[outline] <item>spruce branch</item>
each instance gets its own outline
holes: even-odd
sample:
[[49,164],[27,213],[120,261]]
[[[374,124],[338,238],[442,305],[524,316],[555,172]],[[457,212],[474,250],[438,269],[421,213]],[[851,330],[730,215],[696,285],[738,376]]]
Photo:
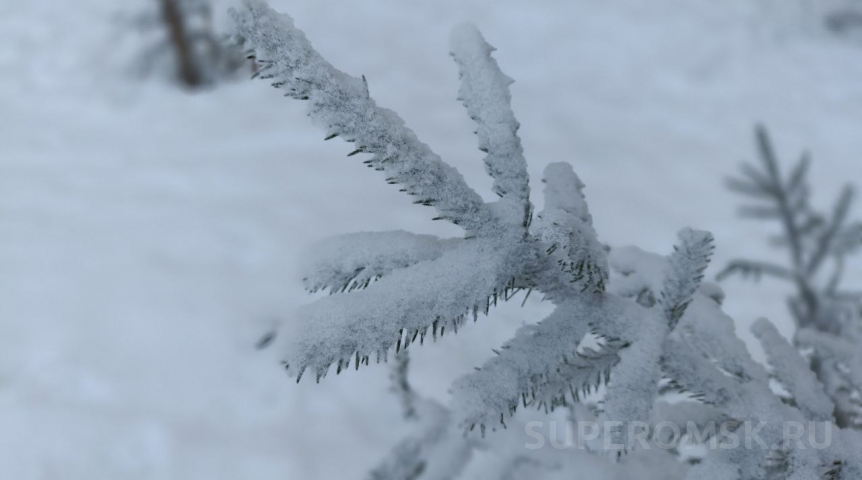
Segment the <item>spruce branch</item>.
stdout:
[[408,380],[409,354],[407,350],[403,350],[397,354],[390,377],[393,382],[392,389],[399,397],[405,419],[410,421],[413,432],[401,440],[383,460],[370,473],[368,480],[452,480],[457,477],[470,461],[475,446],[473,442],[460,436],[460,429],[453,425],[451,412],[447,408],[433,400],[422,397],[413,390]]
[[835,416],[839,426],[862,429],[862,352],[853,338],[843,338],[811,328],[804,328],[797,331],[796,340],[801,346],[815,349],[815,369],[819,374],[819,378],[835,405]]
[[416,398],[418,422],[414,427],[414,432],[401,440],[392,450],[370,473],[369,480],[454,480],[470,462],[475,446],[473,442],[463,437],[460,430],[452,424],[451,413],[443,406],[431,400]]
[[[787,301],[797,327],[793,345],[812,347],[811,367],[834,405],[834,416],[840,425],[861,427],[862,423],[855,420],[862,417],[859,406],[853,400],[854,395],[862,395],[858,384],[840,370],[845,361],[837,360],[848,345],[858,345],[862,336],[858,333],[862,298],[841,286],[847,256],[857,252],[862,240],[862,227],[859,222],[848,222],[854,188],[847,186],[842,189],[830,212],[824,213],[817,211],[809,204],[810,186],[807,178],[810,167],[810,156],[806,153],[791,170],[786,180],[781,177],[777,160],[763,128],[758,126],[757,139],[763,171],[747,166],[742,172],[748,177],[744,180],[735,180],[729,185],[733,190],[767,203],[767,207],[777,211],[783,230],[771,243],[790,249],[790,261],[787,267],[765,262],[734,260],[718,275],[719,280],[735,273],[758,277],[766,275],[792,282],[796,288],[795,294]],[[769,335],[769,330],[761,326],[762,335]],[[831,271],[823,272],[831,264]]]
[[434,206],[442,217],[472,232],[489,232],[499,222],[477,193],[470,188],[458,171],[445,163],[423,143],[415,135],[394,112],[380,107],[368,96],[365,82],[338,70],[321,57],[313,48],[302,32],[295,28],[289,16],[277,13],[260,0],[244,0],[242,9],[230,11],[236,33],[262,65],[259,77],[273,81],[275,87],[285,90],[290,97],[308,101],[308,114],[314,122],[326,129],[328,138],[336,135],[356,145],[355,153],[367,153],[373,155],[366,162],[370,167],[383,171],[387,176],[387,182],[401,184],[406,192],[425,204]]
[[450,52],[458,66],[461,83],[459,95],[471,118],[476,121],[479,149],[487,154],[484,160],[488,174],[494,179],[492,190],[505,200],[514,202],[522,208],[521,218],[514,219],[526,227],[531,210],[526,162],[517,132],[520,126],[510,107],[511,96],[508,87],[514,81],[505,75],[491,55],[495,48],[488,44],[474,25],[466,23],[455,28],[450,37]]
[[[605,386],[598,414],[604,421],[647,421],[661,416],[653,413],[661,382],[691,393],[688,408],[699,421],[707,415],[743,421],[779,420],[763,429],[764,439],[772,444],[781,440],[780,422],[824,418],[824,398],[797,392],[796,406],[785,404],[770,391],[767,371],[752,360],[744,343],[735,335],[733,322],[720,308],[721,291],[700,285],[713,248],[709,233],[685,229],[671,258],[627,250],[614,263],[621,284],[611,284],[607,249],[598,240],[579,179],[568,164],[550,164],[545,171],[545,207],[531,226],[526,173],[505,77],[490,56],[490,48],[472,27],[461,27],[453,36],[453,52],[462,74],[461,97],[480,128],[480,148],[487,149],[486,166],[502,199],[486,205],[457,172],[419,142],[394,113],[380,108],[370,99],[367,82],[336,70],[318,55],[288,17],[278,15],[257,0],[246,0],[245,9],[233,14],[238,30],[262,65],[260,77],[272,79],[293,98],[309,101],[309,116],[327,129],[327,139],[339,136],[357,145],[351,155],[370,154],[369,166],[386,171],[389,183],[398,183],[421,204],[435,206],[441,216],[467,229],[465,239],[445,240],[399,232],[345,236],[323,246],[321,256],[310,259],[306,279],[309,288],[339,287],[340,292],[300,308],[286,363],[299,380],[306,370],[321,378],[329,372],[385,359],[395,349],[394,387],[416,428],[371,475],[375,480],[448,480],[460,475],[476,444],[463,434],[464,428],[502,429],[519,404],[551,408],[583,400],[584,393]],[[407,347],[455,329],[518,292],[536,289],[556,306],[544,321],[523,327],[480,368],[453,383],[451,409],[418,396],[407,381]],[[735,189],[767,205],[755,204],[749,213],[777,218],[793,226],[786,242],[800,257],[786,273],[819,302],[823,296],[804,276],[812,259],[834,257],[852,249],[854,231],[845,222],[847,201],[840,200],[830,220],[813,213],[807,202],[807,160],[802,160],[784,182],[764,130],[757,131],[762,168],[743,166],[743,179],[732,182]],[[830,462],[840,462],[841,473],[858,471],[859,458],[850,451],[783,448],[772,453],[756,449],[710,452],[705,460],[690,470],[689,478],[811,478]],[[798,368],[801,359],[765,325],[755,327],[772,359]],[[858,358],[842,350],[842,357],[815,357],[830,360],[833,370],[845,375],[838,389],[857,383]],[[775,369],[793,391],[817,386],[804,373]],[[518,462],[534,466],[554,466],[519,447]],[[614,442],[632,448],[625,429],[611,433]],[[858,451],[862,440],[841,431],[842,438]],[[817,308],[840,307],[832,296]],[[588,349],[585,337],[597,343]]]
[[790,248],[794,269],[801,269],[803,262],[802,240],[799,230],[799,209],[804,206],[798,203],[806,198],[806,174],[809,161],[806,154],[791,174],[791,181],[785,182],[782,178],[777,158],[765,127],[757,125],[755,129],[756,144],[763,171],[749,164],[743,164],[742,172],[748,179],[728,179],[728,185],[732,190],[769,201],[771,205],[764,206],[760,205],[745,206],[741,213],[756,217],[763,216],[779,218],[783,225]]
[[402,408],[403,417],[409,420],[417,418],[416,404],[416,395],[411,386],[408,378],[410,358],[408,350],[401,350],[396,356],[395,361],[390,376],[392,383],[392,390],[398,395]]
[[[558,368],[576,357],[578,345],[589,329],[589,322],[595,311],[595,305],[562,304],[552,314],[537,324],[521,327],[513,338],[506,343],[500,350],[477,371],[464,376],[453,383],[453,411],[458,413],[458,424],[471,429],[478,425],[484,431],[486,425],[492,427],[504,424],[504,417],[513,414],[520,404],[524,405],[543,395],[536,390],[556,373]],[[571,385],[574,391],[581,390],[585,385]]]
[[780,279],[794,281],[794,274],[784,267],[774,264],[768,262],[738,259],[730,262],[716,275],[716,279],[720,281],[734,274],[738,274],[744,277],[751,277],[755,280],[759,280],[763,276],[769,276]]
[[700,293],[696,293],[677,327],[667,339],[664,351],[669,353],[662,358],[663,367],[667,376],[687,391],[700,393],[706,400],[717,405],[723,405],[739,394],[736,386],[740,382],[749,382],[766,385],[768,378],[763,368],[751,359],[750,354],[745,344],[736,337],[733,319],[723,312],[715,302]]
[[325,376],[330,365],[336,364],[336,374],[353,362],[354,368],[373,359],[386,361],[390,349],[400,350],[416,342],[423,343],[426,337],[435,338],[448,330],[456,332],[469,315],[475,320],[479,313],[487,314],[497,300],[506,298],[505,293],[520,272],[521,264],[509,260],[522,257],[516,251],[509,250],[494,239],[474,239],[444,253],[434,261],[422,262],[390,273],[361,291],[325,297],[300,309],[297,314],[301,320],[298,332],[293,336],[287,366],[300,377],[308,367],[316,374],[317,380]]
[[779,333],[773,324],[762,317],[753,324],[752,331],[763,347],[766,353],[775,378],[788,390],[798,407],[807,417],[817,421],[827,421],[831,419],[834,406],[831,400],[825,393],[821,384],[807,362],[799,354]]
[[668,268],[661,294],[660,301],[671,330],[675,327],[685,311],[700,283],[703,278],[703,274],[707,267],[714,249],[713,237],[710,232],[688,229],[684,229],[678,233],[680,243],[674,247],[674,253],[669,257]]
[[422,455],[421,443],[415,439],[411,438],[401,442],[370,472],[368,480],[416,480],[420,478],[425,471],[427,465],[427,461]]
[[834,252],[834,246],[836,238],[842,230],[847,217],[853,196],[853,188],[849,185],[844,187],[835,204],[829,221],[826,226],[817,238],[816,244],[805,267],[805,274],[809,276],[815,275],[827,255]]
[[581,291],[601,292],[605,290],[609,276],[607,255],[604,247],[598,240],[583,192],[584,185],[568,164],[562,163],[551,163],[546,168],[543,175],[545,207],[538,217],[536,228],[537,236],[547,247],[546,252],[554,258],[561,270],[571,276],[570,281],[578,285]]
[[[666,319],[655,309],[648,309],[634,302],[615,298],[607,295],[603,300],[606,318],[598,317],[592,326],[595,333],[617,339],[626,347],[618,351],[620,360],[612,369],[602,406],[602,419],[610,421],[621,421],[625,425],[632,421],[645,421],[649,419],[657,395],[661,376],[661,361],[667,335],[669,331]],[[624,445],[619,454],[636,445],[630,443],[628,438],[629,428],[613,432],[614,443]],[[621,308],[616,308],[612,305],[618,302]]]
[[725,375],[713,366],[712,359],[685,341],[678,339],[669,340],[668,347],[675,352],[662,358],[663,371],[670,377],[674,388],[691,394],[693,398],[710,405],[721,406],[726,405],[732,398],[738,390],[732,378]]
[[331,293],[347,292],[368,287],[374,281],[397,270],[409,267],[418,263],[438,259],[444,252],[454,249],[464,241],[460,239],[443,239],[430,235],[422,235],[401,231],[365,232],[347,234],[329,238],[317,243],[302,260],[301,271],[306,289],[313,292],[323,289],[330,289]]
[[[774,240],[774,244],[788,247],[790,251],[790,266],[785,267],[766,262],[743,260],[733,260],[717,275],[719,280],[735,273],[756,278],[766,275],[792,282],[796,287],[797,293],[790,303],[798,327],[813,325],[821,329],[837,328],[828,317],[828,308],[835,301],[844,264],[844,255],[854,251],[862,242],[862,227],[857,223],[848,224],[847,218],[854,191],[849,185],[843,189],[829,215],[816,212],[809,203],[810,188],[807,176],[811,158],[806,152],[791,170],[786,180],[781,175],[778,161],[765,129],[759,124],[756,128],[757,149],[762,166],[762,171],[750,165],[743,165],[743,173],[747,178],[730,180],[728,186],[733,190],[767,203],[744,206],[746,213],[780,219],[782,234]],[[824,286],[818,286],[816,279],[829,258],[834,259],[834,269],[827,277],[829,282]]]

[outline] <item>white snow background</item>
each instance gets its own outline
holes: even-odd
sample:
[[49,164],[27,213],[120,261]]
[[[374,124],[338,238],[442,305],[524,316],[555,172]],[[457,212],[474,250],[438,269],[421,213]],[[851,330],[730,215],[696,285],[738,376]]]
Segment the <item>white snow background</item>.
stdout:
[[[138,79],[129,72],[141,45],[136,32],[120,21],[145,7],[145,0],[1,0],[0,5],[0,480],[189,480],[360,479],[406,430],[382,365],[297,385],[280,370],[277,350],[254,350],[256,340],[313,297],[304,293],[295,270],[305,248],[327,235],[364,230],[402,229],[455,236],[459,230],[431,221],[432,209],[414,205],[356,157],[343,158],[352,148],[309,125],[302,103],[285,99],[265,82],[240,81],[191,95],[158,78]],[[510,87],[533,183],[534,202],[541,203],[540,172],[549,161],[570,161],[583,181],[599,238],[612,245],[635,244],[648,250],[669,253],[678,229],[689,226],[713,231],[718,245],[710,275],[733,256],[783,258],[765,245],[766,228],[734,217],[738,201],[721,184],[742,159],[753,159],[752,124],[765,121],[787,166],[806,148],[814,153],[815,204],[828,205],[843,182],[862,180],[862,41],[825,30],[822,15],[854,1],[760,0],[739,1],[679,0],[479,1],[475,0],[323,2],[277,0],[272,6],[291,14],[323,56],[347,73],[366,76],[377,103],[397,111],[412,129],[487,198],[492,199],[469,117],[456,99],[457,70],[446,49],[449,29],[467,19],[479,24],[504,72],[517,81]],[[519,298],[457,334],[413,351],[412,381],[420,392],[446,401],[448,382],[480,363],[522,323],[539,320],[547,307],[534,298],[521,310]],[[784,308],[784,286],[726,281],[726,309],[736,318],[740,335],[750,342],[748,327],[759,316],[769,316],[786,335],[793,329]],[[859,261],[850,266],[850,281],[862,281]],[[220,19],[230,1],[216,1]]]

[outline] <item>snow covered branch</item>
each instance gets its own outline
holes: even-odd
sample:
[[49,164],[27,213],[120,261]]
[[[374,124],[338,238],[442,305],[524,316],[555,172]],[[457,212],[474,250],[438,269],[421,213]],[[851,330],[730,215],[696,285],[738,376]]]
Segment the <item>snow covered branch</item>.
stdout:
[[470,116],[476,122],[480,150],[488,154],[485,158],[486,170],[494,180],[493,191],[504,199],[516,202],[523,210],[523,217],[518,219],[526,228],[531,214],[527,168],[517,131],[520,126],[510,107],[510,95],[508,87],[513,81],[502,72],[490,53],[495,49],[488,44],[474,25],[467,23],[454,28],[450,38],[450,50],[459,68],[461,83],[459,94]]
[[834,414],[839,425],[862,430],[862,352],[858,341],[855,337],[842,338],[810,328],[806,328],[797,332],[796,341],[801,346],[814,349],[814,368],[827,393],[835,405]]
[[[621,423],[624,428],[608,433],[615,445],[603,449],[617,455],[635,448],[626,425],[669,417],[666,409],[656,413],[660,382],[690,396],[676,413],[696,419],[769,420],[762,437],[780,449],[711,451],[687,473],[690,479],[815,478],[824,472],[837,479],[859,471],[862,437],[841,429],[839,434],[848,447],[819,450],[777,444],[782,440],[781,421],[805,422],[811,431],[822,431],[829,420],[835,395],[858,399],[862,368],[848,322],[835,327],[848,339],[825,335],[826,327],[804,337],[830,382],[806,369],[806,361],[765,321],[758,321],[753,331],[766,348],[775,376],[792,395],[795,404],[786,404],[770,390],[767,370],[752,360],[744,343],[736,336],[733,321],[719,308],[723,294],[717,286],[701,282],[714,246],[709,232],[684,229],[671,256],[664,257],[632,248],[612,251],[599,242],[583,192],[584,185],[568,164],[552,163],[543,171],[545,206],[533,224],[525,161],[510,104],[509,82],[490,55],[492,49],[473,26],[463,25],[452,34],[451,50],[461,74],[460,97],[478,126],[479,148],[486,152],[486,169],[501,200],[487,204],[466,184],[460,174],[423,145],[393,112],[378,107],[369,95],[366,81],[340,72],[320,57],[289,17],[275,13],[259,0],[246,0],[244,9],[232,12],[238,34],[263,67],[260,73],[293,98],[308,101],[310,118],[327,130],[327,139],[339,136],[358,145],[354,153],[372,154],[366,164],[387,174],[389,183],[400,183],[405,191],[467,231],[464,238],[446,240],[403,232],[362,233],[342,236],[321,244],[302,270],[308,290],[328,289],[334,294],[299,309],[285,362],[298,379],[308,370],[319,380],[334,367],[335,372],[386,359],[392,350],[399,354],[392,377],[407,417],[418,422],[416,432],[400,443],[370,475],[373,480],[448,480],[460,475],[473,453],[475,437],[461,435],[466,430],[505,427],[520,404],[549,408],[583,401],[585,393],[602,390],[594,415],[601,421]],[[840,270],[825,287],[816,287],[813,278],[828,258],[841,259],[862,244],[862,226],[846,224],[850,193],[842,194],[831,216],[816,215],[807,203],[807,160],[802,160],[784,181],[764,130],[757,130],[762,169],[744,165],[744,179],[731,180],[730,187],[762,203],[745,208],[750,216],[780,219],[786,231],[782,241],[791,248],[791,268],[758,262],[736,262],[729,271],[767,274],[792,281],[800,288],[798,299],[818,327],[837,322],[845,293],[837,288]],[[519,291],[538,291],[556,307],[547,319],[523,327],[476,371],[454,381],[450,408],[421,397],[409,386],[405,348],[456,329]],[[530,469],[564,465],[525,451],[521,442],[517,454],[506,454],[507,465]]]
[[754,323],[752,331],[761,343],[768,357],[774,376],[791,395],[797,406],[808,418],[819,421],[826,421],[831,419],[834,406],[807,362],[799,354],[779,333],[775,326],[765,318],[761,318]]
[[600,304],[593,302],[560,304],[551,315],[537,324],[525,326],[477,371],[460,378],[453,385],[453,411],[457,412],[460,424],[471,428],[478,424],[484,432],[485,425],[505,425],[505,418],[513,413],[520,403],[525,406],[535,400],[546,401],[564,397],[569,391],[576,400],[578,391],[600,384],[610,365],[617,363],[611,356],[598,359],[580,355],[577,346],[589,329],[589,323],[602,313]]
[[732,320],[702,298],[696,298],[668,343],[667,354],[663,360],[664,370],[676,383],[702,401],[713,405],[739,425],[743,423],[763,425],[759,437],[766,448],[714,450],[700,463],[689,471],[687,479],[714,478],[740,479],[769,478],[817,478],[837,461],[858,468],[856,454],[841,453],[839,449],[816,450],[809,444],[788,444],[786,433],[787,422],[793,422],[808,433],[805,441],[810,441],[814,431],[824,429],[823,421],[829,419],[829,402],[822,393],[817,393],[817,382],[802,371],[789,371],[805,361],[779,337],[772,324],[760,320],[753,329],[763,341],[772,362],[781,366],[775,373],[794,394],[798,402],[796,406],[785,404],[771,391],[765,371],[751,359],[741,341],[735,337],[717,334],[721,330],[733,329]]
[[337,363],[337,374],[353,360],[356,369],[363,360],[367,364],[372,355],[376,361],[385,360],[391,347],[400,350],[417,341],[423,342],[426,336],[442,335],[448,329],[456,331],[468,315],[474,318],[480,313],[487,313],[491,305],[504,296],[521,272],[521,265],[508,259],[517,257],[518,244],[508,250],[493,239],[478,238],[466,241],[457,248],[445,252],[436,260],[417,263],[409,267],[391,272],[363,290],[329,296],[299,310],[300,330],[294,335],[287,364],[301,376],[306,368],[311,368],[319,379],[325,375],[330,365]]
[[603,245],[598,241],[582,190],[584,186],[569,164],[563,163],[550,163],[543,173],[545,204],[543,211],[539,214],[536,229],[538,236],[547,246],[547,253],[553,256],[563,271],[571,275],[571,281],[581,286],[580,290],[585,291],[600,292],[604,291],[609,276],[606,251]]
[[674,251],[669,260],[669,268],[665,278],[660,300],[671,329],[675,327],[699,286],[710,260],[714,248],[712,235],[708,232],[685,229],[679,232],[680,244],[674,247]]
[[370,167],[383,171],[387,176],[387,182],[401,184],[406,193],[416,197],[415,203],[432,206],[438,210],[440,216],[472,232],[488,232],[497,224],[497,219],[482,201],[481,197],[466,184],[461,174],[444,162],[423,143],[414,134],[394,112],[380,107],[371,99],[364,79],[352,77],[332,66],[315,51],[302,32],[295,28],[289,16],[277,13],[260,0],[244,0],[244,8],[231,11],[236,31],[261,66],[260,77],[273,80],[273,86],[285,90],[288,97],[308,101],[308,113],[312,120],[326,130],[326,138],[340,137],[357,145],[351,154],[368,153],[372,155],[366,162]]
[[418,263],[437,259],[445,252],[453,249],[464,241],[457,239],[443,240],[431,235],[420,235],[402,231],[368,232],[347,234],[330,238],[316,244],[304,259],[302,267],[303,281],[307,289],[313,292],[323,289],[330,288],[333,293],[365,288],[372,282],[394,271],[412,266]]

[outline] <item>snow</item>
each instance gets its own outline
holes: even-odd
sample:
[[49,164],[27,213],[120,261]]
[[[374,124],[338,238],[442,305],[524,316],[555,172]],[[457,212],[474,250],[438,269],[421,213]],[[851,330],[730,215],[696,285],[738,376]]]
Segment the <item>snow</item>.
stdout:
[[[129,81],[130,62],[139,45],[118,19],[146,2],[7,0],[0,4],[0,263],[0,477],[15,479],[209,479],[357,478],[374,466],[405,431],[394,396],[386,392],[387,369],[371,367],[322,383],[296,385],[285,376],[273,351],[253,349],[258,338],[279,323],[292,323],[298,307],[311,301],[303,292],[298,268],[306,248],[335,233],[402,229],[445,237],[459,236],[459,228],[428,220],[433,215],[383,183],[383,175],[342,157],[348,151],[308,123],[301,105],[260,82],[221,85],[214,91],[186,94],[158,80]],[[768,125],[780,157],[790,160],[805,148],[813,153],[814,202],[828,206],[841,183],[860,176],[862,73],[860,43],[819,29],[818,3],[796,0],[746,2],[589,0],[558,4],[446,0],[419,4],[373,0],[339,8],[324,2],[272,2],[276,9],[290,13],[327,60],[355,77],[365,74],[373,98],[393,111],[488,200],[494,199],[469,120],[456,100],[457,68],[446,54],[446,39],[453,25],[476,19],[505,74],[517,80],[510,88],[534,192],[547,162],[569,160],[589,190],[590,214],[603,242],[666,253],[680,227],[708,228],[717,238],[711,274],[731,257],[784,258],[765,244],[759,225],[741,223],[720,178],[734,173],[737,160],[755,157],[750,127],[759,119]],[[523,323],[545,318],[550,306],[532,298],[522,311],[514,304],[500,307],[493,318],[413,352],[415,388],[445,402],[449,381],[479,365]],[[792,328],[784,304],[784,285],[725,281],[725,309],[738,321],[738,333],[750,341],[747,325],[767,315],[787,337]],[[862,279],[850,264],[850,284]]]

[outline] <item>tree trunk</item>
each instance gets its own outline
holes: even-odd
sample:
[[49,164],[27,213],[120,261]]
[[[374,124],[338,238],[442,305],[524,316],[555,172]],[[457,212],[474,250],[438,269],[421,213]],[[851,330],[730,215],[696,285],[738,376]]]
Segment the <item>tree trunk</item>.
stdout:
[[160,0],[162,9],[162,17],[169,31],[170,39],[175,51],[177,64],[181,80],[189,87],[196,87],[201,85],[203,79],[198,67],[195,63],[191,45],[182,13],[177,0]]

